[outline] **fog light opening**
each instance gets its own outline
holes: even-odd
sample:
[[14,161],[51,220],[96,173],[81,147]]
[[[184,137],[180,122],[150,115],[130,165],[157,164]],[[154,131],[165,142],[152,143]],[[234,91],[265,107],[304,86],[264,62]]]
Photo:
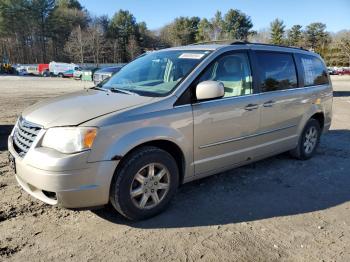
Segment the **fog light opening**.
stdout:
[[45,196],[53,200],[57,200],[57,196],[55,192],[43,191],[45,190],[42,191]]

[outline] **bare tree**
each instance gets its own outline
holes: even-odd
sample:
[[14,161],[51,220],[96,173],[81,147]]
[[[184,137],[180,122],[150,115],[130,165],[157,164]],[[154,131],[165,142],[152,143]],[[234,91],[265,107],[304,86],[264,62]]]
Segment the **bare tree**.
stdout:
[[99,65],[104,54],[105,50],[105,38],[103,32],[103,28],[95,22],[87,31],[87,37],[86,41],[89,48],[88,52],[90,56],[92,61],[97,65]]
[[252,42],[263,43],[269,43],[270,39],[270,32],[269,28],[265,28],[261,29],[254,34],[250,34],[248,37],[248,41]]
[[79,61],[82,65],[85,61],[85,59],[86,49],[88,44],[86,41],[86,32],[83,32],[80,26],[80,25],[73,29],[73,30],[65,46],[65,51],[71,59],[75,61]]
[[337,44],[340,48],[342,53],[346,55],[348,57],[349,61],[349,67],[350,65],[350,31],[344,31],[346,32],[342,32],[340,36],[336,41]]
[[129,40],[129,42],[127,48],[128,53],[131,60],[132,60],[137,57],[137,56],[141,54],[141,50],[139,45],[137,41],[135,36],[131,36]]

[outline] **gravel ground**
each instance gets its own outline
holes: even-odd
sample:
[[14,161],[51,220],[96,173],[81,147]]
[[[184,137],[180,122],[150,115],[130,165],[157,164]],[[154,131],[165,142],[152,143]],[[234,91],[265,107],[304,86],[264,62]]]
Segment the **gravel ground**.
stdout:
[[157,261],[161,260],[190,261],[273,261],[277,260],[290,261],[350,261],[350,123],[350,77],[333,77],[334,92],[334,120],[330,132],[323,136],[317,155],[309,161],[297,161],[284,154],[204,179],[187,184],[180,188],[175,200],[166,212],[150,220],[139,222],[128,222],[109,208],[93,211],[73,211],[52,207],[35,200],[17,186],[13,172],[9,169],[7,159],[7,137],[18,114],[26,107],[42,99],[88,87],[88,83],[65,79],[50,79],[26,77],[0,77],[0,261],[98,261]]

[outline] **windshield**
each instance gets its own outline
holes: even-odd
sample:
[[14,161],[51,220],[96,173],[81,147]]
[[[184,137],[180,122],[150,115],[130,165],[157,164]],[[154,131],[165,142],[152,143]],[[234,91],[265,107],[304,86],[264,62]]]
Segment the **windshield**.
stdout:
[[135,60],[123,67],[119,72],[102,85],[103,88],[112,90],[117,89],[121,91],[126,91],[146,96],[164,96],[166,95],[176,88],[177,84],[199,64],[211,51],[207,51],[172,50],[170,51],[163,51],[150,53]]

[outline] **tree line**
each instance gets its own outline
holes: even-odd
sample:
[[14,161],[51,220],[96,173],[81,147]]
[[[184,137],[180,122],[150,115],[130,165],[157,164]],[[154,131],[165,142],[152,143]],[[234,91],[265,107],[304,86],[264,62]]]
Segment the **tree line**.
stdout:
[[297,24],[288,29],[286,27],[283,20],[277,18],[271,22],[270,27],[265,34],[269,37],[264,39],[264,32],[258,32],[255,36],[255,41],[266,42],[279,45],[283,45],[299,47],[319,53],[325,60],[329,66],[350,66],[350,31],[343,30],[335,34],[326,31],[326,24],[318,22],[312,23],[303,28],[303,26]]
[[253,23],[250,17],[239,10],[231,9],[224,14],[217,10],[212,18],[186,17],[177,17],[170,23],[157,30],[149,30],[145,22],[139,22],[128,10],[119,10],[112,17],[104,16],[94,16],[80,4],[79,0],[0,0],[0,62],[7,60],[12,63],[46,63],[50,61],[57,61],[81,63],[122,63],[130,61],[145,51],[159,49],[172,46],[186,45],[194,43],[233,39],[243,41],[259,42],[302,47],[320,53],[330,65],[348,66],[350,62],[350,31],[344,31],[337,34],[332,34],[326,31],[326,25],[321,23],[312,23],[304,28],[300,25],[295,25],[287,29],[283,21],[279,19],[272,21],[268,29],[257,31],[253,31]]

